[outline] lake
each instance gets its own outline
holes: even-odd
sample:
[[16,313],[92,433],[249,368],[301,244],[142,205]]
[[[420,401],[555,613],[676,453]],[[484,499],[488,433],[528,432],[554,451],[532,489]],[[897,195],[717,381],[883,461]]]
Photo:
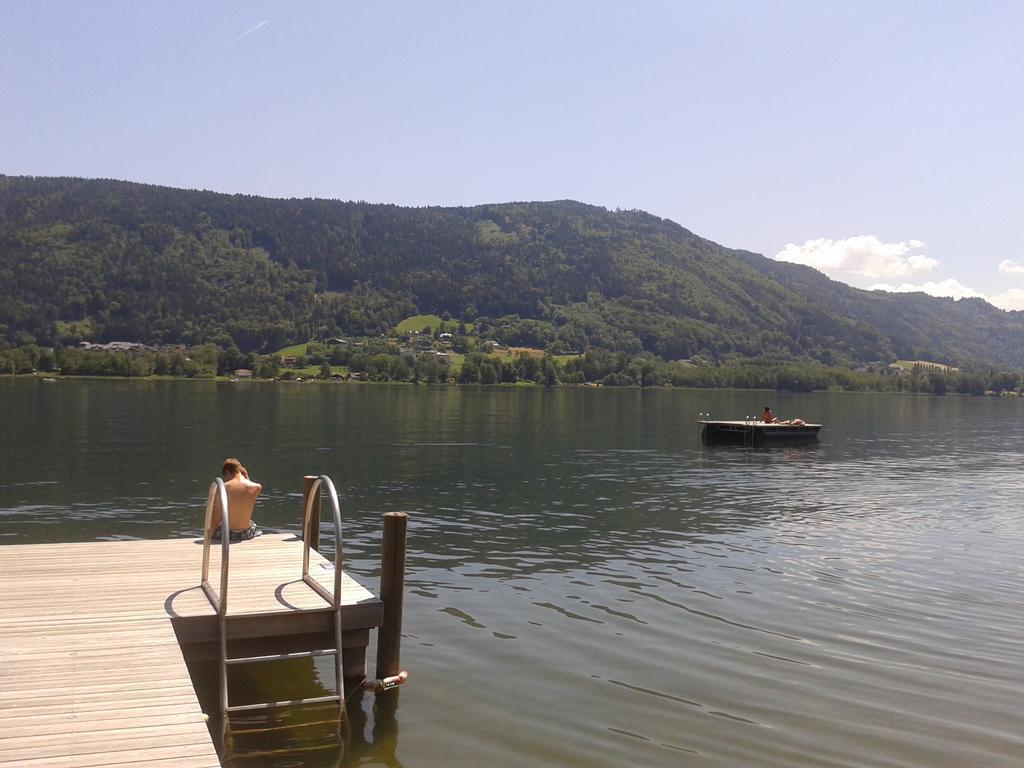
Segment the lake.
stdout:
[[[261,758],[239,738],[228,761],[237,765],[544,766],[1003,766],[1024,764],[1024,517],[1020,495],[1024,453],[1024,400],[830,393],[791,395],[770,393],[578,388],[473,388],[366,385],[0,379],[0,544],[198,536],[206,491],[225,456],[238,456],[264,488],[255,516],[266,529],[297,532],[302,475],[327,473],[342,497],[347,568],[376,591],[382,512],[401,509],[410,515],[402,661],[412,677],[386,711],[364,698],[346,751],[318,737],[279,734]],[[825,424],[817,444],[753,450],[701,446],[696,420],[701,412],[722,419],[756,415],[767,404],[778,414]]]

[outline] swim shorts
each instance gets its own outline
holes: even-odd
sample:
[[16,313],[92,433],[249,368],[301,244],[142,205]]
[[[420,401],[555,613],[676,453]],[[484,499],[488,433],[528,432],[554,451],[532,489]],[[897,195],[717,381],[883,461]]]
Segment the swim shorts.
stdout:
[[[246,528],[237,530],[233,530],[229,532],[229,542],[238,542],[252,539],[262,534],[262,530],[258,529],[254,521],[250,521]],[[221,541],[221,528],[213,532],[212,540],[217,541]]]

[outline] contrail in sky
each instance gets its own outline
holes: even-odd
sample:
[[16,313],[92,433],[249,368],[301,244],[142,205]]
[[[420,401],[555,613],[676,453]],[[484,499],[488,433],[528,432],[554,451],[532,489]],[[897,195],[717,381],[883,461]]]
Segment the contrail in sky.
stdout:
[[254,26],[229,42],[225,44],[225,47],[231,46],[239,41],[255,32],[268,23],[269,19],[267,19]]

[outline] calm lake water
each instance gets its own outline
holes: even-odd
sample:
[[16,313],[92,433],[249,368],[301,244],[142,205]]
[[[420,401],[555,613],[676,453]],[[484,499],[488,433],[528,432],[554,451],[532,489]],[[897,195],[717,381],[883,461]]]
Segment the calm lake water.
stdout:
[[[224,456],[238,455],[265,488],[256,516],[265,529],[297,531],[301,475],[328,473],[342,496],[349,570],[376,591],[382,512],[410,512],[403,663],[413,676],[386,713],[364,698],[346,751],[332,746],[327,735],[276,735],[272,744],[235,742],[237,765],[549,766],[1011,766],[1024,764],[1024,515],[1020,498],[1024,459],[1024,402],[1016,399],[604,389],[526,389],[187,382],[41,381],[0,379],[0,544],[198,536],[206,491]],[[723,419],[755,415],[768,403],[780,417],[799,416],[825,425],[817,445],[756,450],[702,447],[695,421],[701,412]],[[259,759],[252,751],[285,750]]]

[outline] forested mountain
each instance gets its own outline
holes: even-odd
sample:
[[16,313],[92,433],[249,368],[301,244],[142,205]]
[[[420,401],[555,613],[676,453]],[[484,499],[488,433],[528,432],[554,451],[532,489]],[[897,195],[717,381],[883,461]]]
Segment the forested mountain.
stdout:
[[443,312],[472,322],[488,317],[493,326],[514,323],[524,342],[554,350],[601,349],[634,353],[645,351],[667,359],[741,357],[855,363],[901,358],[1024,367],[1024,313],[1000,311],[984,302],[860,291],[833,281],[813,270],[722,247],[667,221],[639,211],[612,211],[575,202],[514,203],[461,208],[415,208],[310,199],[283,200],[158,187],[117,181],[0,176],[0,339],[9,344],[70,344],[81,340],[235,344],[244,351],[271,349],[319,335],[365,335],[383,333],[406,315]]

